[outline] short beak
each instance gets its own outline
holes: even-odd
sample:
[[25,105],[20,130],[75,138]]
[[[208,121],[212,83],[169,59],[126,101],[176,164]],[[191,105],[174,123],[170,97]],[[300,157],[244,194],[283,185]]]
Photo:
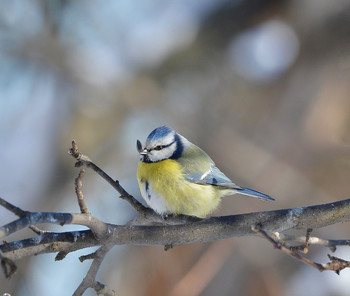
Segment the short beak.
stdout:
[[141,143],[138,139],[137,142],[137,149],[140,155],[144,155],[143,156],[148,154],[148,152],[146,148],[143,148]]
[[138,153],[141,155],[147,155],[148,153],[149,152],[145,149],[142,151]]

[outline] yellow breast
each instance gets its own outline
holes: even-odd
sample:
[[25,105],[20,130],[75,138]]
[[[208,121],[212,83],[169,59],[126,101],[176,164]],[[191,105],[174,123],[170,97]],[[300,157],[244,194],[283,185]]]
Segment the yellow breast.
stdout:
[[169,159],[154,163],[149,163],[139,162],[137,172],[137,177],[142,195],[148,205],[161,214],[169,213],[191,215],[200,217],[204,217],[215,209],[218,205],[220,201],[220,193],[212,185],[201,185],[190,182],[184,178],[180,165],[174,160]]

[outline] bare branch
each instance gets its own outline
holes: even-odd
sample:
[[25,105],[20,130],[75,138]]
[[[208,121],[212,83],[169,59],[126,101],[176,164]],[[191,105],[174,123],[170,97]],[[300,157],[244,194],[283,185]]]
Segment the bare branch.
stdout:
[[41,223],[59,224],[62,226],[65,224],[71,224],[74,214],[62,213],[56,213],[36,212],[32,213],[28,212],[25,216],[1,227],[0,228],[0,238],[5,237],[13,233],[26,228],[32,225],[43,224]]
[[287,248],[278,242],[276,241],[269,235],[259,226],[252,226],[252,230],[258,234],[262,235],[264,237],[273,244],[274,247],[280,250],[298,260],[312,267],[317,269],[322,272],[322,271],[329,270],[335,271],[338,275],[339,274],[341,270],[347,267],[350,267],[350,262],[333,256],[329,255],[328,256],[331,261],[325,264],[321,264],[313,261],[307,258],[302,256],[298,253]]
[[[27,214],[27,212],[13,205],[0,197],[0,205],[7,209],[16,215],[20,217],[25,217]],[[45,232],[46,231],[42,230],[35,226],[31,225],[28,227],[34,232],[37,234],[40,234]],[[0,231],[0,239],[1,237],[1,229]]]
[[[332,270],[338,273],[343,269],[350,266],[348,261],[335,257],[329,256],[330,262],[323,264],[316,263],[300,255],[297,251],[307,253],[310,245],[318,244],[329,247],[333,250],[339,245],[350,245],[350,240],[328,240],[311,237],[311,230],[350,220],[350,199],[340,201],[327,204],[237,215],[218,217],[213,217],[206,219],[181,215],[175,216],[171,215],[163,217],[158,215],[152,210],[145,207],[126,191],[117,180],[115,181],[87,157],[78,150],[77,142],[73,141],[69,153],[77,160],[75,167],[85,166],[92,169],[117,190],[122,198],[129,202],[141,215],[125,225],[115,225],[102,222],[89,213],[82,190],[82,180],[85,170],[81,170],[75,181],[75,191],[81,213],[28,212],[23,210],[0,198],[0,205],[17,215],[18,219],[0,227],[0,239],[25,228],[31,228],[37,235],[31,238],[10,242],[3,241],[0,247],[1,263],[6,275],[12,275],[16,268],[12,261],[23,257],[47,253],[57,253],[56,260],[63,260],[68,253],[85,248],[95,246],[100,247],[96,252],[80,257],[81,261],[92,259],[92,263],[87,274],[73,295],[81,295],[89,288],[95,289],[96,293],[104,295],[115,295],[114,291],[110,291],[105,285],[96,281],[96,274],[105,256],[114,245],[163,245],[167,249],[177,246],[188,244],[207,242],[234,237],[243,236],[260,235],[266,238],[277,248],[302,262],[320,270]],[[39,224],[58,224],[62,226],[69,224],[81,225],[90,228],[85,230],[57,233],[41,231],[37,226]],[[291,229],[307,229],[306,236],[293,236],[281,233]]]
[[108,252],[113,246],[113,245],[108,244],[101,247],[95,252],[89,255],[85,256],[84,255],[85,259],[83,261],[86,259],[93,259],[93,261],[90,267],[88,272],[83,280],[79,286],[74,293],[73,296],[78,296],[83,295],[84,292],[89,288],[93,288],[101,294],[104,295],[115,295],[115,293],[111,294],[113,292],[110,292],[106,286],[96,282],[96,276],[100,266],[105,256]]
[[85,169],[81,169],[79,174],[77,178],[75,180],[75,192],[77,196],[78,202],[80,209],[81,213],[86,214],[90,214],[86,204],[84,195],[82,191],[82,177],[83,177],[85,173]]
[[96,252],[91,253],[86,255],[83,255],[79,257],[80,262],[85,262],[83,261],[88,260],[95,259],[98,255],[98,253]]
[[300,252],[298,251],[305,253],[303,254],[307,254],[309,250],[310,242],[310,237],[313,230],[314,229],[308,228],[306,232],[304,243],[300,245],[292,246],[289,247],[290,250]]
[[35,233],[38,234],[38,235],[44,233],[49,231],[47,231],[43,230],[37,227],[37,226],[32,225],[28,227]]
[[13,205],[2,198],[0,196],[0,205],[5,208],[19,217],[24,217],[26,214],[26,212],[21,209],[20,208]]
[[152,215],[153,211],[149,208],[145,207],[124,189],[120,184],[118,180],[115,181],[107,174],[87,157],[78,150],[78,145],[74,139],[72,142],[72,148],[69,149],[68,153],[74,157],[78,161],[74,166],[79,167],[83,165],[93,170],[109,183],[112,187],[120,193],[120,198],[125,200],[137,211],[141,214],[145,216]]
[[11,260],[8,258],[4,256],[3,256],[2,252],[0,252],[0,256],[1,266],[5,275],[6,278],[11,278],[14,273],[16,272],[17,268],[16,264]]
[[333,256],[332,256],[328,254],[328,256],[331,261],[325,264],[321,264],[325,271],[326,270],[332,270],[336,272],[339,276],[340,271],[348,267],[350,267],[350,262],[346,260]]
[[62,226],[68,224],[82,225],[87,227],[91,229],[98,238],[105,235],[107,231],[107,224],[88,214],[63,213],[47,212],[26,212],[25,216],[1,227],[0,228],[0,238],[5,237],[13,233],[33,225],[41,224],[45,223],[52,224],[58,224]]
[[[292,248],[296,247],[292,245],[297,245],[296,248],[299,249],[298,246],[302,246],[304,245],[307,238],[306,236],[297,236],[276,232],[275,232],[270,235],[273,237],[277,240],[283,245],[284,245],[289,248],[292,247]],[[350,240],[331,240],[323,239],[318,237],[310,236],[308,240],[308,246],[313,245],[317,245],[327,247],[333,252],[335,252],[337,246],[350,246]]]
[[[6,253],[8,257],[14,259],[35,254],[51,252],[70,251],[89,246],[111,243],[115,245],[127,244],[136,245],[161,245],[176,246],[188,244],[213,241],[232,237],[257,235],[251,228],[251,225],[260,225],[266,232],[280,232],[292,229],[306,229],[310,225],[314,229],[341,222],[348,221],[350,217],[350,199],[333,203],[306,207],[228,216],[214,217],[184,224],[170,225],[145,225],[135,226],[106,224],[91,216],[84,214],[50,213],[31,213],[40,223],[71,224],[79,224],[96,229],[93,222],[97,220],[97,225],[102,225],[101,237],[97,240],[90,231],[77,231],[69,233],[46,233],[30,239],[9,243],[5,246],[0,244],[0,250]],[[17,247],[25,242],[27,252],[19,256],[17,252],[23,252]],[[64,242],[75,242],[81,243],[68,247]],[[55,244],[54,251],[50,248],[50,244]],[[27,224],[33,224],[34,217]],[[5,225],[0,230],[4,231]],[[313,243],[312,238],[309,243]]]
[[57,260],[63,259],[64,256],[71,252],[82,249],[99,245],[99,242],[96,238],[91,230],[85,230],[81,231],[75,231],[59,233],[53,232],[45,233],[38,236],[17,241],[9,242],[0,245],[0,251],[7,255],[6,257],[13,260],[21,259],[25,257],[42,254],[59,252]]

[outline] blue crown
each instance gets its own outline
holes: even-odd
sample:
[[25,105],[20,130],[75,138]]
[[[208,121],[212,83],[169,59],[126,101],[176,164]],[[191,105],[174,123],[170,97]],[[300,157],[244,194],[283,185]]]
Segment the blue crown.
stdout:
[[165,137],[169,134],[174,132],[175,131],[171,128],[167,126],[162,126],[153,130],[149,135],[146,141],[148,142],[152,142]]

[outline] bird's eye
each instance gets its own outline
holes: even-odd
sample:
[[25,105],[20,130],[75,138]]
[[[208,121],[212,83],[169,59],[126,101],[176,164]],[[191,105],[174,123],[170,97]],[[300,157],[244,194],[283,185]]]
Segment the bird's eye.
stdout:
[[159,145],[155,147],[154,150],[160,150],[164,147],[160,145]]

